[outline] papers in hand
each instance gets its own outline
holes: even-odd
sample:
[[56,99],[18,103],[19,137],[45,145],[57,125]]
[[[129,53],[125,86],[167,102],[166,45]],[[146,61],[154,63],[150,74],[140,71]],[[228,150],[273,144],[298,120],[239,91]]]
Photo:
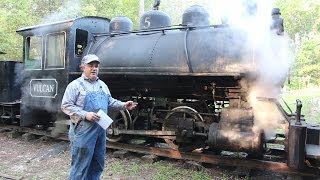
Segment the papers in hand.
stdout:
[[100,109],[97,113],[100,117],[100,120],[96,122],[102,127],[102,128],[106,130],[111,124],[113,121],[104,111]]

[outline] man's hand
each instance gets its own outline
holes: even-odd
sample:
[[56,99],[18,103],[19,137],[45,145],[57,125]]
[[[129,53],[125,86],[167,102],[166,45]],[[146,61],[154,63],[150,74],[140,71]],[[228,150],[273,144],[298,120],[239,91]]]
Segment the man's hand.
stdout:
[[131,101],[127,101],[124,106],[127,110],[133,110],[135,108],[137,108],[135,107],[139,104],[138,103]]
[[86,119],[89,121],[93,121],[91,122],[97,121],[101,118],[100,117],[97,113],[92,112],[88,112],[86,115]]

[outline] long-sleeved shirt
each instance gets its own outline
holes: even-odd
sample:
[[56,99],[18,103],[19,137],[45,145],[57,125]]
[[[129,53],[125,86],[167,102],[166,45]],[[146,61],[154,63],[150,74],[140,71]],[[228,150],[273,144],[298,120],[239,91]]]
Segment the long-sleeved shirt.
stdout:
[[[72,122],[75,123],[79,122],[81,120],[85,120],[86,115],[87,111],[83,110],[85,95],[86,97],[86,91],[100,91],[101,88],[108,96],[109,98],[109,107],[120,110],[124,108],[125,103],[113,98],[112,97],[108,87],[104,82],[98,79],[98,78],[94,81],[89,80],[83,73],[80,77],[70,83],[67,87],[64,94],[61,105],[61,109],[65,114],[69,115]],[[81,86],[80,82],[82,82],[86,90],[85,89]]]

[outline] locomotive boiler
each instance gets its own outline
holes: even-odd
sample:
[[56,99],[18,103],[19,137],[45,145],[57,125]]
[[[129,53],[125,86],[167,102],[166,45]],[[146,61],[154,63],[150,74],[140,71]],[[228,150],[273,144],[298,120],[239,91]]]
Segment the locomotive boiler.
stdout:
[[[126,110],[108,112],[114,123],[106,130],[108,142],[126,142],[138,138],[150,144],[165,143],[168,147],[182,151],[190,151],[201,148],[216,153],[223,151],[244,152],[253,157],[260,157],[267,149],[266,144],[271,141],[267,130],[258,124],[266,124],[273,128],[284,128],[281,134],[273,135],[283,137],[284,150],[288,153],[288,165],[295,168],[303,168],[305,158],[317,159],[320,153],[310,154],[308,149],[319,148],[320,127],[309,125],[300,118],[300,102],[296,114],[286,112],[275,97],[252,96],[254,89],[263,75],[261,69],[262,51],[256,46],[252,32],[226,23],[211,26],[209,14],[203,7],[195,5],[185,11],[180,25],[172,25],[170,17],[156,6],[141,17],[139,30],[133,30],[133,22],[124,15],[110,19],[90,16],[64,21],[22,28],[16,31],[23,36],[23,54],[24,70],[17,71],[14,78],[18,78],[22,90],[20,107],[10,106],[11,100],[6,99],[1,102],[1,118],[9,121],[13,119],[18,120],[18,125],[40,128],[56,134],[60,127],[68,127],[69,120],[60,110],[61,99],[67,84],[81,75],[79,67],[82,57],[87,54],[95,54],[101,59],[99,77],[109,86],[112,96],[123,101],[132,100],[138,103],[138,108],[130,112]],[[283,38],[283,21],[277,8],[272,15],[273,23],[267,26],[266,35],[271,41]],[[285,80],[281,78],[273,81],[274,88],[280,89]],[[271,122],[275,122],[278,126],[272,126]],[[270,53],[277,53],[276,49]],[[295,160],[298,155],[300,160]]]
[[[205,146],[209,143],[213,148],[251,152],[262,152],[262,131],[252,132],[254,118],[252,108],[246,99],[248,95],[247,90],[240,86],[240,82],[257,76],[256,72],[255,53],[254,47],[250,47],[249,34],[243,30],[225,25],[210,26],[208,12],[200,6],[192,6],[183,13],[182,25],[174,28],[170,27],[170,18],[165,14],[157,10],[149,11],[141,18],[140,31],[131,33],[131,21],[124,17],[118,17],[111,20],[108,34],[98,34],[84,54],[93,53],[100,57],[101,61],[100,68],[100,78],[106,81],[114,95],[122,99],[126,96],[134,97],[139,104],[139,111],[134,120],[129,120],[124,124],[132,124],[124,128],[132,128],[140,131],[132,132],[130,135],[156,133],[144,130],[158,130],[156,136],[163,136],[165,141],[173,148],[187,149],[191,150]],[[108,131],[110,140],[113,135],[128,134],[122,130],[115,128]],[[233,136],[226,135],[226,131],[233,131]]]

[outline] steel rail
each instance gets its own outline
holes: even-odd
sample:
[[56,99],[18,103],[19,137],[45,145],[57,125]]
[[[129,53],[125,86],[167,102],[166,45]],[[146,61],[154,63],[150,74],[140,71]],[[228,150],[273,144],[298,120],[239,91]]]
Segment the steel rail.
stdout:
[[246,167],[252,169],[257,169],[275,172],[282,173],[292,174],[304,176],[315,177],[320,177],[320,169],[313,167],[309,167],[303,170],[297,170],[289,168],[286,163],[280,162],[276,162],[260,160],[252,159],[246,159],[216,155],[207,154],[195,152],[183,152],[167,148],[147,147],[146,146],[129,144],[114,142],[107,142],[107,148],[114,149],[118,149],[125,150],[138,153],[149,154],[177,159],[188,160],[219,165],[231,166],[240,167],[238,166]]
[[[307,167],[303,170],[299,170],[293,169],[288,167],[286,163],[282,162],[264,161],[266,160],[248,159],[208,154],[196,152],[184,152],[167,148],[150,147],[141,145],[129,144],[122,143],[116,142],[107,142],[107,148],[113,149],[126,150],[132,152],[140,153],[145,154],[150,154],[165,157],[176,159],[197,161],[198,162],[208,163],[218,165],[230,166],[239,167],[245,167],[251,169],[257,169],[274,172],[281,173],[297,175],[309,177],[320,177],[320,167]],[[27,133],[52,137],[51,133],[41,130],[37,130],[32,128],[9,125],[10,126],[1,127],[0,125],[0,129],[4,129]],[[68,140],[67,136],[61,136],[57,137],[52,138],[63,140]]]

